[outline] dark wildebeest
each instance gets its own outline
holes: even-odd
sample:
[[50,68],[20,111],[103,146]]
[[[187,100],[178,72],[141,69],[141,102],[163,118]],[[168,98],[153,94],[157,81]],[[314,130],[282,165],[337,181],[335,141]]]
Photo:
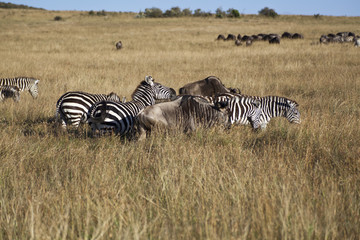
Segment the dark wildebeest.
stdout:
[[235,45],[237,46],[241,46],[242,45],[241,40],[237,39],[236,38]]
[[184,132],[190,132],[195,130],[200,127],[208,128],[217,125],[221,125],[227,128],[231,126],[229,113],[226,109],[228,105],[227,102],[220,103],[215,105],[209,102],[206,98],[199,96],[184,95],[174,101],[161,103],[150,106],[144,109],[137,117],[137,124],[139,135],[140,133],[139,140],[146,138],[146,133],[156,128],[169,129],[178,129]]
[[269,40],[269,44],[280,44],[280,38],[278,37],[274,37]]
[[292,39],[302,39],[305,37],[303,35],[298,33],[294,33],[292,36]]
[[237,37],[238,40],[241,40],[242,37],[241,34],[238,34]]
[[236,40],[237,37],[233,34],[228,34],[227,38],[224,40]]
[[281,37],[282,38],[286,38],[291,39],[292,38],[292,34],[288,32],[284,32]]
[[215,96],[216,94],[223,93],[239,93],[240,95],[240,89],[226,88],[223,84],[220,79],[214,76],[210,76],[206,78],[192,83],[187,84],[181,88],[179,90],[179,94],[184,95],[192,95],[211,96]]
[[116,49],[118,50],[122,49],[123,46],[121,41],[118,41],[116,44]]
[[251,36],[245,35],[240,39],[243,41],[247,41],[250,37]]
[[219,34],[217,38],[217,40],[225,40],[225,36],[223,34]]

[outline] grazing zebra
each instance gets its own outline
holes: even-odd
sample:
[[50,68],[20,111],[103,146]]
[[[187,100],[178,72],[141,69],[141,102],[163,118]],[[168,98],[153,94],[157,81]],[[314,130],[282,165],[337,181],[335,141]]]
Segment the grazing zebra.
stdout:
[[106,100],[120,101],[120,99],[115,93],[111,93],[107,95],[105,94],[93,94],[84,92],[76,91],[71,91],[73,92],[68,92],[62,95],[57,102],[56,107],[56,118],[61,122],[63,129],[66,129],[67,125],[71,125],[77,128],[81,122],[85,123],[88,119],[89,110],[93,104],[99,101]]
[[4,78],[0,79],[0,86],[8,85],[10,86],[14,86],[18,87],[20,91],[29,91],[33,98],[37,98],[38,94],[38,86],[39,80],[34,78],[24,77],[16,77],[14,78]]
[[260,118],[261,124],[261,129],[265,129],[269,121],[274,117],[284,117],[291,123],[295,123],[300,124],[301,120],[300,119],[300,113],[298,109],[298,104],[296,101],[288,99],[284,97],[274,96],[267,96],[263,97],[253,96],[248,96],[260,101],[261,105],[260,107],[262,111]]
[[173,99],[176,95],[175,90],[154,82],[152,76],[146,76],[144,81],[141,82],[132,95],[133,100],[125,103],[110,101],[102,101],[94,104],[90,112],[89,123],[94,133],[97,130],[104,132],[109,130],[123,136],[133,129],[135,118],[146,106],[154,105],[156,99]]
[[260,101],[251,97],[245,96],[238,94],[226,93],[221,94],[217,94],[214,98],[210,97],[206,97],[209,102],[213,102],[214,105],[220,107],[225,103],[226,103],[229,113],[229,120],[231,124],[250,124],[255,129],[259,128],[261,123],[260,117],[262,113],[260,106]]
[[20,91],[18,87],[16,86],[9,86],[5,85],[7,86],[0,86],[0,102],[7,98],[11,98],[16,102],[18,102],[20,99],[20,95],[19,91]]

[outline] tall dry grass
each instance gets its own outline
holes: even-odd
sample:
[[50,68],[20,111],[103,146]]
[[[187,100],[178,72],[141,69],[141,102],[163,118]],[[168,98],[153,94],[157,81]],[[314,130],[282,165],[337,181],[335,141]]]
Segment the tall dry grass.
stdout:
[[[102,17],[89,17],[86,12],[60,12],[25,10],[0,10],[0,60],[1,77],[32,76],[40,79],[40,97],[34,101],[28,93],[23,93],[19,104],[8,101],[0,104],[0,239],[244,239],[358,239],[360,234],[360,132],[359,128],[360,66],[359,51],[350,44],[321,46],[312,44],[324,33],[346,31],[360,32],[359,18],[339,17],[284,16],[274,19],[246,16],[240,19],[189,18],[173,19],[136,19],[130,14],[119,14]],[[114,91],[129,98],[132,92],[145,75],[152,75],[157,81],[176,89],[187,83],[213,75],[218,76],[226,86],[239,87],[245,95],[280,95],[296,100],[300,105],[302,120],[301,125],[291,125],[283,119],[273,119],[265,132],[253,133],[249,127],[239,126],[225,132],[222,128],[202,129],[189,135],[174,132],[153,134],[144,142],[125,141],[115,136],[100,138],[87,137],[88,126],[84,126],[77,132],[61,133],[51,121],[57,100],[65,91],[76,90],[104,93]],[[281,33],[285,31],[304,33],[305,40],[283,40],[280,45],[272,46],[264,42],[256,42],[250,47],[237,47],[231,42],[215,42],[217,34],[233,34]],[[116,52],[114,43],[121,39],[125,48]],[[53,21],[55,16],[61,16],[65,21]]]

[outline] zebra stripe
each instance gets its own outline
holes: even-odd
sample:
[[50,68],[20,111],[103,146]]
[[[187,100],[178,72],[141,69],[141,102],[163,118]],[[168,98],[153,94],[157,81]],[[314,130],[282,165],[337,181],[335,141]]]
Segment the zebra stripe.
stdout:
[[260,116],[262,112],[260,108],[260,101],[256,99],[238,94],[226,93],[216,95],[214,99],[209,98],[209,100],[213,102],[215,106],[219,104],[222,105],[227,103],[230,115],[229,119],[231,124],[243,124],[241,125],[250,124],[255,129],[259,128],[261,123],[260,120]]
[[12,86],[16,86],[18,87],[20,91],[29,91],[29,92],[33,98],[37,98],[38,94],[38,84],[40,80],[34,78],[24,77],[16,77],[14,78],[4,78],[0,79],[0,86],[4,86],[7,85]]
[[90,112],[89,123],[93,131],[99,130],[100,132],[113,131],[117,134],[121,135],[125,135],[133,129],[135,118],[146,106],[155,105],[155,100],[166,99],[170,99],[177,95],[174,89],[166,87],[158,83],[154,83],[152,76],[146,76],[144,81],[141,82],[132,95],[133,100],[125,103],[110,101],[102,101],[94,104]]
[[261,107],[262,113],[260,117],[261,125],[261,129],[265,129],[269,121],[274,117],[284,117],[291,123],[295,123],[300,124],[301,120],[300,117],[300,113],[298,109],[299,104],[295,101],[284,97],[274,96],[267,96],[263,97],[255,96],[247,96],[259,100],[261,104],[260,109]]
[[0,86],[0,102],[7,98],[11,98],[16,102],[18,102],[20,99],[20,95],[19,91],[20,91],[18,87],[16,86],[9,86],[5,85],[7,86]]
[[87,122],[88,118],[89,110],[93,104],[99,101],[107,100],[120,101],[120,99],[115,93],[111,93],[107,95],[105,94],[94,94],[78,91],[71,91],[73,92],[68,92],[62,95],[57,102],[56,107],[56,118],[60,120],[63,128],[66,129],[67,125],[71,125],[76,128],[79,126],[80,122]]

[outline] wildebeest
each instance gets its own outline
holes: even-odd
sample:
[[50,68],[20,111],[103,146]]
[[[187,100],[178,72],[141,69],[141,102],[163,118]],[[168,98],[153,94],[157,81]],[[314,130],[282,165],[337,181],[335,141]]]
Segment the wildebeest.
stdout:
[[187,84],[179,89],[179,94],[184,95],[192,95],[211,96],[215,96],[216,94],[223,93],[227,93],[231,92],[240,94],[240,90],[239,89],[227,88],[224,86],[220,79],[214,76],[210,76],[206,78],[192,83]]
[[233,34],[228,34],[227,38],[224,40],[236,40],[237,37]]
[[217,40],[225,40],[225,36],[223,34],[219,34],[217,38]]
[[246,39],[246,46],[251,46],[252,44],[252,40],[250,37],[247,41]]
[[236,38],[235,45],[237,46],[241,46],[242,45],[241,40],[237,39]]
[[291,38],[294,39],[302,39],[305,37],[303,35],[298,33],[294,33]]
[[118,41],[116,44],[116,49],[118,50],[122,49],[123,46],[121,41]]
[[269,40],[269,44],[280,44],[280,38],[278,37],[274,37]]
[[217,125],[221,125],[225,127],[230,127],[229,114],[226,110],[227,104],[226,102],[220,104],[214,105],[208,102],[206,98],[199,96],[184,95],[174,101],[161,103],[150,106],[144,109],[137,117],[137,124],[139,135],[140,133],[139,140],[145,139],[146,132],[149,132],[155,128],[170,129],[178,129],[184,132],[190,132],[195,130],[200,127],[208,128]]
[[2,85],[4,86],[0,86],[0,102],[8,98],[11,98],[15,101],[13,102],[18,102],[20,99],[20,89],[16,86]]
[[287,38],[291,39],[292,38],[292,34],[288,32],[284,32],[281,36],[281,38]]

